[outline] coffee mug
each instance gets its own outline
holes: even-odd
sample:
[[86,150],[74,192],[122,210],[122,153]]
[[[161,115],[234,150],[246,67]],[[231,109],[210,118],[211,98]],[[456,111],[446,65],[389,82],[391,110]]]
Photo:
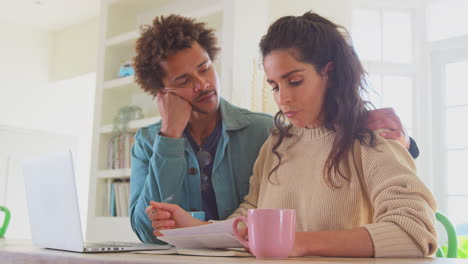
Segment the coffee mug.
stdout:
[[[233,223],[233,231],[235,236],[240,243],[249,248],[252,253],[257,258],[267,259],[268,258],[287,258],[291,252],[293,248],[295,240],[296,218],[296,211],[293,209],[249,209],[248,212],[247,217],[237,217]],[[247,225],[248,233],[248,241],[241,237],[237,225],[242,221]]]
[[4,215],[4,220],[0,227],[0,238],[4,237],[6,231],[8,227],[10,220],[10,212],[7,207],[1,206],[0,207],[0,211],[3,211],[5,216]]
[[189,214],[193,215],[191,216],[193,217],[200,220],[205,221],[206,215],[205,217],[205,212],[203,211],[189,211]]

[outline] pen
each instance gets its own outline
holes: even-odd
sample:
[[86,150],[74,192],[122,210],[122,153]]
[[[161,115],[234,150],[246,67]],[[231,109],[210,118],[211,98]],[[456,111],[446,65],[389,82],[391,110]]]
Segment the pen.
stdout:
[[[175,196],[175,194],[171,194],[162,201],[160,202],[164,203],[167,203],[171,201]],[[156,209],[154,209],[150,212],[153,214],[158,210]]]
[[171,201],[176,196],[173,194],[171,194],[163,200],[162,203],[167,203]]

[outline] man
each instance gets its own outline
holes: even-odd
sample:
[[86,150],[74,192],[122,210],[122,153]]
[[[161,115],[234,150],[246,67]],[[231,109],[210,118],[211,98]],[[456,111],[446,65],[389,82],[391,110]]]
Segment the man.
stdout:
[[[156,97],[161,118],[160,122],[140,129],[135,137],[135,143],[132,150],[132,163],[130,217],[132,228],[142,242],[149,243],[159,243],[153,232],[153,226],[146,211],[150,210],[149,201],[162,201],[169,197],[173,197],[171,202],[179,205],[186,210],[205,211],[207,220],[225,219],[237,208],[249,190],[249,180],[255,160],[261,147],[268,136],[272,127],[272,117],[266,114],[253,112],[236,107],[219,97],[219,82],[213,63],[219,50],[216,45],[215,33],[203,23],[199,23],[192,19],[175,15],[165,17],[156,17],[151,26],[144,27],[136,48],[137,54],[135,58],[136,81],[146,91]],[[409,142],[403,132],[398,118],[390,108],[370,113],[369,128],[374,129],[385,128],[389,129],[387,138],[399,139],[405,146]]]

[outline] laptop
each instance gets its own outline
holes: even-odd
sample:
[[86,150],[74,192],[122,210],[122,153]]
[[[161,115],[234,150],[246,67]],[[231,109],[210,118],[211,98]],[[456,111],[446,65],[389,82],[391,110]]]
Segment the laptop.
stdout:
[[32,236],[32,240],[34,244],[46,248],[78,252],[101,252],[124,251],[157,250],[169,249],[171,245],[164,245],[118,242],[92,243],[84,243],[83,239],[75,181],[72,156],[71,151],[61,153],[53,154],[45,156],[32,158],[23,161],[22,166],[24,178],[27,204]]

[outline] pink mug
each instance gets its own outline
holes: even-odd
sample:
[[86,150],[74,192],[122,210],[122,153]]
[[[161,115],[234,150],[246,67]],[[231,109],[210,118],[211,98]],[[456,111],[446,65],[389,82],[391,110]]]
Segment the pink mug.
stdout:
[[[296,216],[296,211],[293,209],[249,209],[247,217],[237,217],[233,223],[233,231],[235,236],[244,246],[248,247],[253,254],[258,258],[287,258],[293,248],[295,240]],[[242,221],[246,223],[248,230],[248,241],[242,238],[239,233],[237,226],[240,221]]]

